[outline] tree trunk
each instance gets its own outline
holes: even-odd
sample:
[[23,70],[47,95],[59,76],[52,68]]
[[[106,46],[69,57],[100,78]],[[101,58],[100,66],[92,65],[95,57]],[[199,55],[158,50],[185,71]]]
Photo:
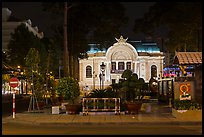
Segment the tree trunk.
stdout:
[[78,57],[76,55],[74,58],[74,64],[75,68],[74,71],[75,69],[74,75],[75,73],[75,78],[79,80],[79,64]]
[[63,68],[64,72],[64,77],[68,76],[69,72],[69,66],[68,68],[69,62],[69,58],[68,60],[69,54],[68,49],[67,44],[68,46],[67,37],[67,9],[68,11],[67,6],[67,2],[65,2],[64,7],[64,53],[63,58],[64,56],[63,60],[63,64],[64,70]]
[[73,65],[73,56],[74,55],[70,54],[69,59],[69,74],[72,78],[73,76],[73,68],[74,70]]

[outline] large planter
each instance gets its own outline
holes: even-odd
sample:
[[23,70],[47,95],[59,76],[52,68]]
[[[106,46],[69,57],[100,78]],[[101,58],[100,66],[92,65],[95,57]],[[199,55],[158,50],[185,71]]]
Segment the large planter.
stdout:
[[79,114],[80,105],[75,105],[67,104],[66,106],[65,104],[67,114]]
[[138,102],[134,103],[126,103],[126,108],[128,112],[126,113],[131,114],[138,114],[141,108],[142,104],[141,102]]
[[173,108],[172,109],[172,114],[175,118],[176,116],[176,119],[187,121],[202,121],[202,110],[177,110]]

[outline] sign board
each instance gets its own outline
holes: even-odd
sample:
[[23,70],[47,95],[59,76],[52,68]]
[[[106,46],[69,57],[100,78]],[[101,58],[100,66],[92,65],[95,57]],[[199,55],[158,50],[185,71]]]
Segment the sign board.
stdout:
[[10,79],[9,82],[9,86],[14,87],[12,88],[18,87],[19,83],[19,82],[18,78],[14,77]]
[[180,92],[180,100],[191,100],[190,87],[190,83],[186,84],[180,84],[180,88],[179,86]]

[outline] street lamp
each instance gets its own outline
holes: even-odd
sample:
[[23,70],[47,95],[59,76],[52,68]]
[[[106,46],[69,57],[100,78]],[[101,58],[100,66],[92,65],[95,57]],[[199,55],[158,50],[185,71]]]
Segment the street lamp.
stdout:
[[21,92],[23,95],[23,84],[22,80],[24,79],[24,72],[22,70],[20,73],[20,78],[21,88]]
[[105,70],[105,66],[106,66],[103,61],[101,65],[100,66],[100,70],[101,68],[102,75],[100,79],[102,79],[102,89],[104,89],[104,79],[105,73],[104,75]]
[[[17,70],[14,74],[14,76],[16,76],[19,80],[21,84],[21,82],[20,78],[21,80],[20,72],[21,70],[19,65],[17,66]],[[21,93],[20,88],[20,83],[18,87],[19,89],[19,95]]]
[[17,68],[18,72],[22,71],[20,70],[21,68],[18,64]]
[[101,85],[102,75],[100,72],[99,76],[100,84],[100,88],[101,90]]

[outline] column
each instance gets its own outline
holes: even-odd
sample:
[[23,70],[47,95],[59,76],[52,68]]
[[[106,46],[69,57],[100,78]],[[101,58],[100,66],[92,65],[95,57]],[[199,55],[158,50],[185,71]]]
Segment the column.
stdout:
[[116,61],[116,70],[118,70],[118,61]]
[[133,72],[137,72],[135,70],[135,62],[132,62],[131,64],[131,68]]
[[106,80],[109,81],[110,81],[110,70],[111,66],[110,68],[111,62],[107,62],[106,65],[107,65],[106,72]]
[[127,61],[124,61],[124,70],[128,69],[127,68]]

